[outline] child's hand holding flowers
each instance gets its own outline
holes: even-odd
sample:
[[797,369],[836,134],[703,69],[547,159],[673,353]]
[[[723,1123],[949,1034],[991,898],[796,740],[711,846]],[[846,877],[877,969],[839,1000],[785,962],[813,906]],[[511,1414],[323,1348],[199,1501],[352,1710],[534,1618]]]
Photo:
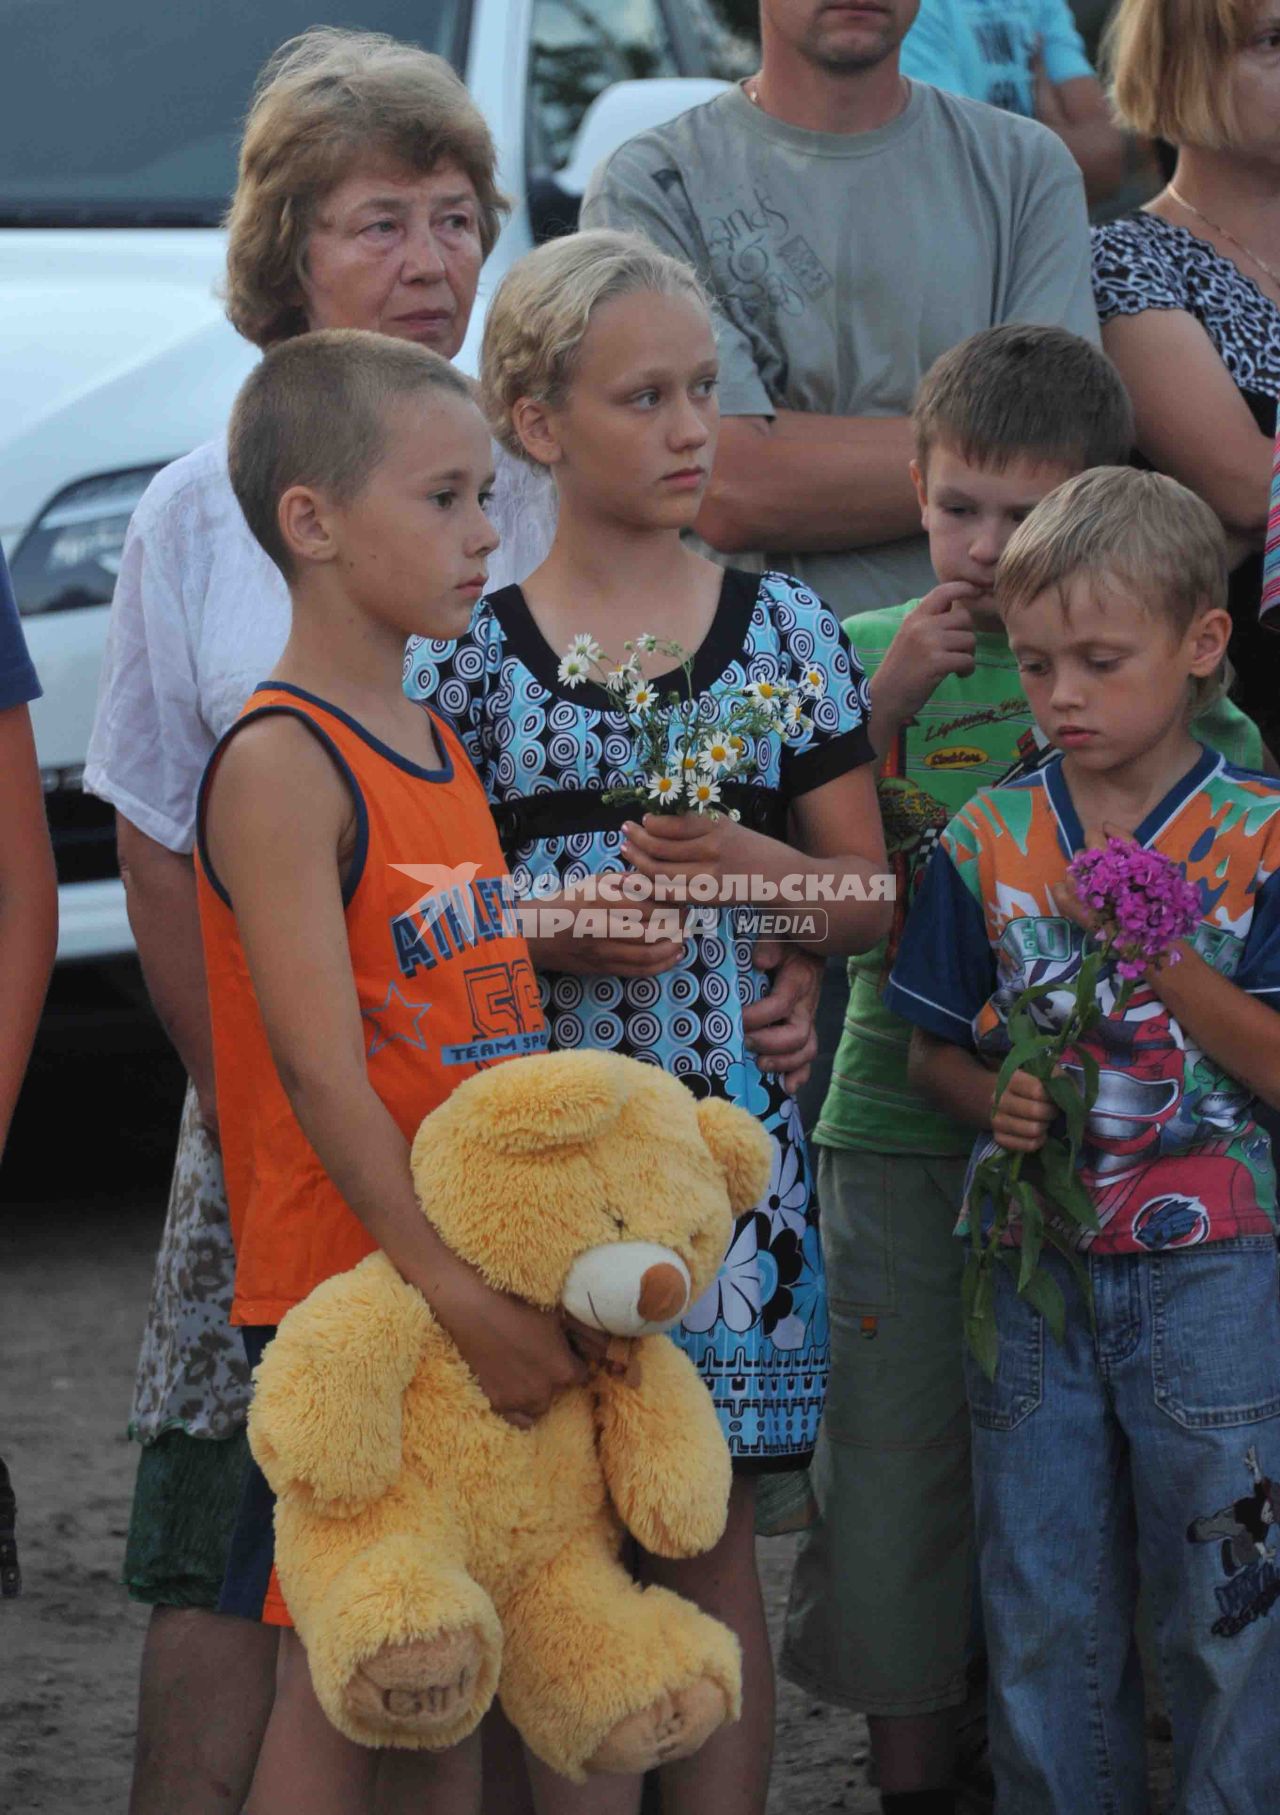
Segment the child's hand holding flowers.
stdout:
[[992,1133],[998,1145],[1006,1151],[1017,1153],[1035,1153],[1043,1147],[1051,1124],[1059,1111],[1045,1083],[1030,1072],[1018,1068],[994,1101],[992,1116]]
[[1138,846],[1114,825],[1104,824],[1102,835],[1085,831],[1085,849],[1071,862],[1065,881],[1052,892],[1059,911],[1103,944],[1121,979],[1131,983],[1178,959],[1176,943],[1198,920],[1198,897],[1179,869],[1159,854]]
[[[1177,864],[1106,827],[1106,843],[1077,854],[1053,894],[1054,906],[1098,944],[1084,955],[1075,979],[1075,1003],[1055,1031],[1037,1023],[1031,1006],[1062,986],[1051,980],[1023,991],[1008,1013],[1009,1049],[994,1086],[992,1126],[995,1149],[976,1164],[970,1186],[971,1249],[963,1278],[966,1336],[978,1363],[993,1378],[999,1354],[994,1311],[994,1267],[1002,1263],[1013,1275],[1019,1292],[1039,1309],[1055,1335],[1061,1337],[1066,1310],[1056,1281],[1039,1263],[1045,1241],[1065,1254],[1087,1296],[1089,1284],[1077,1251],[1082,1234],[1098,1226],[1092,1198],[1078,1172],[1087,1119],[1098,1093],[1099,1063],[1084,1040],[1103,1014],[1097,995],[1108,965],[1121,980],[1108,1014],[1121,1019],[1137,982],[1164,964],[1177,963],[1176,943],[1193,931],[1200,914],[1199,897]],[[1062,1069],[1068,1057],[1080,1076],[1082,1089]],[[1016,1217],[1019,1245],[1010,1245],[1009,1230]],[[1050,1131],[1059,1114],[1063,1131]],[[988,1220],[981,1213],[984,1203],[992,1208]]]
[[[625,838],[622,854],[635,870],[653,880],[666,877],[687,882],[695,876],[708,876],[718,887],[726,875],[741,875],[749,872],[749,846],[759,835],[749,831],[723,813],[714,814],[693,811],[676,814],[647,813],[641,823],[626,822],[623,827]],[[684,898],[686,891],[679,889],[677,898]]]

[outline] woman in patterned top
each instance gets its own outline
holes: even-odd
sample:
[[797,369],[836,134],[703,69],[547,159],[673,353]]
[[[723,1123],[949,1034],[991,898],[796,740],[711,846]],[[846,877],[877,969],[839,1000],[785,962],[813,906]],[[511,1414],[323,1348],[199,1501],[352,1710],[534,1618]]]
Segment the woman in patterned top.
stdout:
[[[516,885],[541,907],[568,895],[617,898],[626,872],[700,880],[696,899],[730,897],[722,878],[746,876],[823,885],[825,934],[806,941],[815,951],[862,951],[886,930],[889,904],[876,898],[873,878],[884,865],[862,675],[833,614],[795,579],[722,570],[682,544],[707,483],[718,427],[715,342],[706,301],[691,270],[631,236],[596,231],[546,245],[515,266],[493,299],[481,366],[492,428],[509,451],[551,469],[560,499],[557,535],[547,560],[524,582],[482,599],[465,640],[410,645],[407,687],[455,721],[490,795]],[[749,909],[719,905],[701,913],[684,938],[541,936],[551,916],[539,915],[529,929],[553,1046],[609,1048],[666,1067],[697,1093],[722,1095],[757,1112],[775,1141],[774,1173],[765,1199],[739,1221],[718,1280],[675,1333],[711,1388],[736,1465],[727,1534],[711,1556],[681,1563],[642,1558],[643,1575],[677,1588],[730,1622],[744,1643],[744,1717],[670,1772],[665,1809],[704,1815],[750,1815],[764,1808],[772,1734],[772,1673],[752,1545],[753,1473],[802,1465],[811,1451],[824,1398],[828,1346],[824,1278],[807,1153],[795,1103],[777,1076],[760,1074],[744,1046],[742,1012],[767,986],[754,960]],[[615,659],[639,635],[642,676],[660,695],[684,683],[662,643],[693,649],[691,691],[703,698],[734,685],[808,685],[805,719],[794,735],[760,735],[750,780],[718,779],[728,813],[646,816],[604,794],[638,777],[633,730],[618,698],[559,659],[575,634],[595,635]]]
[[1122,0],[1109,33],[1108,53],[1117,108],[1133,130],[1177,146],[1175,176],[1143,211],[1094,230],[1094,286],[1105,349],[1118,366],[1134,402],[1139,452],[1152,466],[1181,480],[1211,503],[1228,533],[1233,569],[1229,602],[1234,624],[1230,655],[1236,671],[1236,697],[1273,745],[1280,730],[1280,639],[1259,624],[1261,564],[1280,373],[1280,0]]

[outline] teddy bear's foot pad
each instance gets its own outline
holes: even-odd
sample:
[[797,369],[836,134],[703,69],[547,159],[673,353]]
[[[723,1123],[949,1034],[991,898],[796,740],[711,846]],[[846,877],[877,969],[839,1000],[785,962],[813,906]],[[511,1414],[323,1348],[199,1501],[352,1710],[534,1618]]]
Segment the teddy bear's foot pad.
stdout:
[[402,1724],[420,1734],[456,1721],[463,1714],[477,1691],[483,1654],[481,1638],[472,1627],[384,1649],[363,1663],[345,1691],[345,1699],[354,1714],[375,1725]]
[[728,1701],[720,1685],[704,1677],[681,1690],[664,1694],[648,1707],[620,1722],[584,1766],[591,1773],[639,1774],[692,1755],[724,1722],[728,1714]]

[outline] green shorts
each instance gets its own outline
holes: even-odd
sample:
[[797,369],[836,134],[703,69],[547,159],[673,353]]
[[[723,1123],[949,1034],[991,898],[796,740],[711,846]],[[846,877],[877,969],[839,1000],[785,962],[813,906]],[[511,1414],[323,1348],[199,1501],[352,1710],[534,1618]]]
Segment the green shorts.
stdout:
[[142,1449],[139,1460],[122,1578],[132,1600],[185,1608],[217,1608],[249,1450],[244,1431],[223,1439],[191,1437],[183,1430],[170,1430]]
[[780,1668],[785,1676],[821,1699],[876,1716],[912,1716],[949,1709],[965,1702],[973,1548],[968,1416],[962,1362],[961,1278],[965,1249],[952,1233],[966,1165],[964,1159],[904,1156],[819,1148],[818,1186],[831,1322],[831,1376],[826,1408],[811,1471],[819,1517],[799,1542]]

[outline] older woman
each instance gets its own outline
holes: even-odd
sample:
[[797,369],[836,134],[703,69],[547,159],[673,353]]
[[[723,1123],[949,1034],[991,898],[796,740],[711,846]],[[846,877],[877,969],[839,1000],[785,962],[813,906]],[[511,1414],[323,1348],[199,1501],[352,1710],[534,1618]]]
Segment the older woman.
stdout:
[[[197,788],[208,755],[260,677],[273,667],[288,630],[288,598],[280,575],[250,534],[230,489],[221,440],[178,460],[155,479],[136,511],[123,556],[85,785],[115,805],[130,915],[151,996],[191,1078],[137,1381],[131,1430],[143,1445],[126,1557],[129,1593],[153,1607],[143,1661],[132,1815],[241,1807],[273,1693],[274,1633],[215,1611],[243,1471],[248,1380],[238,1336],[227,1325],[233,1260],[216,1138],[216,1105],[191,857]],[[260,348],[311,329],[352,325],[414,340],[453,358],[464,341],[482,262],[496,239],[503,213],[490,134],[462,85],[442,60],[378,35],[316,29],[282,47],[262,72],[247,122],[229,228],[227,310],[236,328]],[[503,544],[489,568],[495,585],[520,579],[543,559],[555,524],[551,488],[499,451],[493,516]],[[761,1008],[756,1038],[778,1066],[802,1062],[810,1042],[807,975],[795,969]],[[445,1759],[432,1781],[432,1807],[471,1806],[477,1788],[467,1759]],[[382,1769],[382,1808],[396,1801],[392,1780],[421,1774],[392,1755]]]
[[[85,785],[115,805],[130,917],[152,998],[191,1079],[137,1380],[131,1431],[143,1443],[124,1569],[130,1595],[153,1606],[143,1660],[132,1815],[240,1807],[249,1784],[275,1681],[274,1631],[215,1612],[243,1470],[248,1379],[240,1342],[227,1323],[233,1260],[216,1138],[216,1107],[192,863],[196,792],[207,756],[259,678],[273,667],[288,630],[288,597],[279,573],[253,540],[230,490],[222,442],[204,446],[159,474],[137,509],[122,559]],[[455,75],[441,59],[378,36],[320,29],[284,45],[262,72],[246,126],[229,226],[227,309],[234,326],[260,348],[313,328],[353,325],[419,341],[452,358],[464,340],[483,259],[496,240],[504,210],[488,128]],[[546,510],[529,521],[547,536]]]
[[1230,596],[1237,697],[1273,745],[1280,730],[1280,639],[1259,627],[1260,566],[1280,381],[1280,9],[1275,0],[1122,0],[1109,32],[1107,52],[1118,111],[1136,132],[1172,142],[1178,154],[1173,178],[1144,210],[1094,230],[1094,287],[1105,347],[1123,375],[1134,403],[1139,453],[1152,465],[1182,480],[1212,504],[1230,535],[1235,563]]

